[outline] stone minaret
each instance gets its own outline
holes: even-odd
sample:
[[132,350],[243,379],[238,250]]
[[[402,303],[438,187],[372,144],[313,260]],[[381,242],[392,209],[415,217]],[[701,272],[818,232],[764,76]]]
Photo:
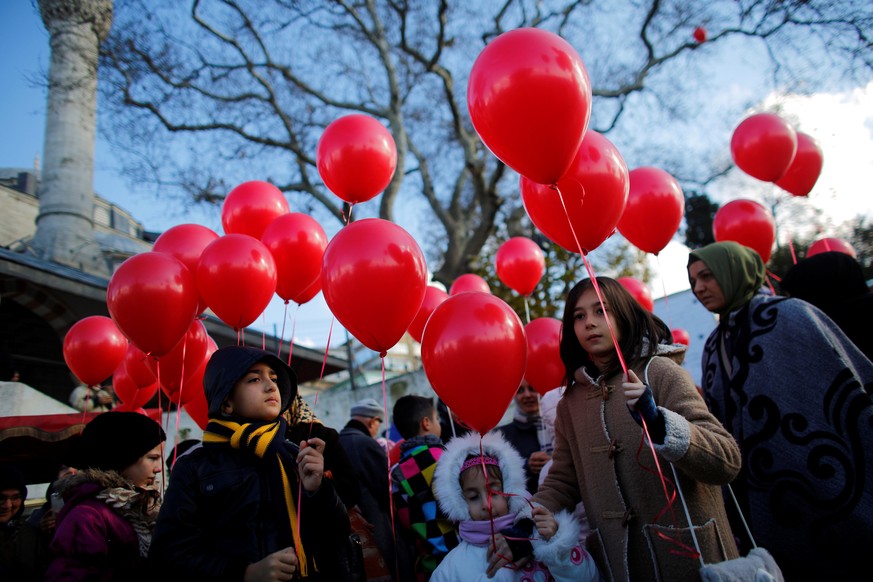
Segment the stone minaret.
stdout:
[[109,266],[95,240],[93,232],[93,170],[96,121],[96,98],[98,51],[99,44],[108,35],[112,22],[113,0],[38,0],[42,18],[50,36],[51,56],[41,184],[38,193],[40,201],[36,232],[32,242],[33,249],[41,258],[73,267],[94,275],[109,277]]

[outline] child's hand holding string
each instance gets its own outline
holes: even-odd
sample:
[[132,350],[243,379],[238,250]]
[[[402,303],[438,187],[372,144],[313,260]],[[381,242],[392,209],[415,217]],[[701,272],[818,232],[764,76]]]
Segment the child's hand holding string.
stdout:
[[313,493],[318,490],[321,484],[324,473],[324,461],[323,452],[325,447],[325,443],[322,439],[316,438],[312,438],[307,441],[301,441],[297,461],[300,479],[304,489],[308,492]]
[[651,388],[637,377],[633,370],[628,369],[625,381],[622,386],[629,410],[635,421],[642,427],[644,419],[654,442],[663,443],[665,432],[665,421],[663,415],[656,405]]

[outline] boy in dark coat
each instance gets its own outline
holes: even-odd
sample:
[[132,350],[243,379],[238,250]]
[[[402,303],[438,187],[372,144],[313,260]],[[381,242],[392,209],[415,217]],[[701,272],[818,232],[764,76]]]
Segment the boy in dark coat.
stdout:
[[149,556],[166,571],[180,578],[223,580],[264,579],[290,580],[293,576],[309,580],[342,580],[340,553],[346,548],[349,532],[348,516],[329,479],[324,479],[323,441],[314,437],[296,444],[286,440],[286,423],[282,414],[296,396],[296,379],[292,370],[277,357],[257,348],[233,346],[217,350],[208,363],[203,377],[210,419],[204,434],[203,446],[178,459],[157,524]]

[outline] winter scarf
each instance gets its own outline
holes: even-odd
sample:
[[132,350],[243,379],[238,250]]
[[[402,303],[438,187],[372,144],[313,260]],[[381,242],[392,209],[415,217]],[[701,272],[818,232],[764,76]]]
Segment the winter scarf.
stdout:
[[493,532],[498,532],[513,526],[515,519],[515,515],[508,514],[500,517],[494,518],[493,522],[485,520],[478,521],[468,520],[459,522],[459,535],[462,540],[477,546],[485,546],[492,538]]
[[210,419],[203,436],[204,446],[219,445],[228,445],[234,449],[245,451],[269,462],[273,485],[280,486],[284,496],[286,512],[299,563],[299,571],[303,578],[307,576],[308,564],[300,536],[297,516],[291,482],[288,477],[289,471],[296,471],[296,456],[292,447],[285,439],[287,424],[283,417],[271,422],[256,422],[240,423],[230,420]]

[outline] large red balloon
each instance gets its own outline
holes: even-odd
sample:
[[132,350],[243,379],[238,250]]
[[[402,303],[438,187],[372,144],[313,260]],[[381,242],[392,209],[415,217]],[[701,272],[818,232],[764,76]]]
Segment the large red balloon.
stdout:
[[689,332],[684,329],[676,328],[671,330],[672,331],[673,339],[675,343],[679,343],[688,346],[690,345],[690,336]]
[[524,329],[518,316],[505,302],[491,294],[477,293],[463,293],[451,296],[435,308],[425,327],[421,345],[422,363],[427,377],[434,390],[445,403],[464,423],[483,434],[496,426],[509,406],[525,374],[527,349]]
[[322,289],[326,303],[339,322],[365,346],[375,351],[384,353],[398,342],[406,331],[421,307],[427,284],[427,269],[422,251],[411,235],[398,225],[382,219],[370,218],[350,223],[341,229],[328,245],[324,255],[322,275]]
[[205,362],[206,353],[208,342],[208,334],[201,320],[195,320],[181,341],[167,354],[156,360],[148,358],[147,363],[156,377],[160,374],[160,386],[173,403],[186,402],[190,397],[188,387],[189,379]]
[[857,258],[856,250],[847,242],[838,238],[827,237],[817,240],[811,244],[806,253],[806,258],[820,253],[829,252],[841,252],[851,256]]
[[[196,273],[197,265],[203,249],[220,236],[212,230],[204,226],[196,224],[180,224],[172,227],[160,235],[154,243],[153,251],[172,255],[182,262],[192,273]],[[205,301],[200,296],[198,314],[203,312],[207,306]]]
[[127,351],[127,339],[110,318],[103,316],[89,316],[78,321],[66,333],[63,344],[63,353],[66,364],[77,378],[89,386],[98,385],[110,376],[123,360]]
[[553,184],[567,172],[576,155],[588,126],[591,110],[591,86],[586,69],[576,50],[566,41],[554,33],[534,28],[520,28],[503,33],[488,44],[476,59],[468,81],[467,101],[472,122],[478,134],[494,155],[518,173],[539,184]]
[[545,271],[545,259],[542,249],[531,239],[524,237],[513,237],[502,244],[495,255],[496,272],[500,280],[511,289],[524,296],[529,296],[540,281]]
[[525,332],[527,347],[527,364],[524,376],[528,383],[543,396],[549,391],[564,384],[566,371],[560,356],[560,343],[562,323],[558,318],[542,317],[533,320],[525,326]]
[[524,207],[535,226],[552,241],[571,252],[579,252],[579,246],[585,254],[595,249],[614,232],[615,227],[624,211],[628,195],[629,180],[627,167],[620,153],[608,139],[593,130],[588,130],[569,171],[557,182],[560,193],[548,186],[541,185],[524,177],[519,181]]
[[823,166],[823,153],[817,142],[810,136],[801,132],[797,132],[797,150],[794,158],[784,176],[775,182],[777,186],[795,196],[802,197],[807,196],[813,188],[819,177]]
[[410,325],[407,331],[417,342],[421,343],[423,331],[428,319],[435,308],[449,297],[446,292],[438,288],[430,285],[426,287],[424,298],[421,307]]
[[206,354],[203,363],[200,367],[189,379],[188,390],[190,394],[190,399],[183,403],[183,408],[201,429],[205,430],[208,420],[208,404],[205,395],[205,390],[203,386],[203,378],[205,371],[206,365],[214,352],[218,349],[212,337],[208,338]]
[[770,211],[758,202],[745,199],[738,199],[727,203],[717,211],[713,221],[713,233],[716,241],[735,241],[756,251],[761,257],[765,265],[769,260],[775,240],[775,221]]
[[775,182],[784,176],[794,158],[797,148],[797,138],[795,130],[784,120],[776,114],[761,113],[747,117],[735,128],[730,144],[733,160],[739,168],[749,175],[763,181]]
[[323,255],[328,243],[328,238],[324,230],[318,222],[308,215],[300,213],[290,213],[279,217],[264,231],[261,240],[270,251],[276,263],[277,273],[276,294],[287,302],[306,291],[316,280],[320,279]]
[[379,194],[388,186],[395,172],[397,163],[396,145],[390,132],[376,119],[364,114],[353,114],[339,118],[328,125],[318,142],[316,153],[317,169],[327,188],[341,199],[351,204],[367,201]]
[[283,193],[276,186],[264,181],[253,180],[240,184],[229,193],[222,204],[221,219],[225,234],[245,234],[259,239],[267,227],[278,217],[291,211]]
[[197,312],[199,301],[198,289],[194,276],[183,263],[171,255],[155,252],[144,252],[126,259],[111,277],[107,290],[107,305],[111,316],[120,330],[140,349],[147,354],[158,357],[167,353],[177,344],[189,327]]
[[474,292],[491,293],[490,287],[486,281],[481,276],[471,273],[467,273],[459,276],[452,284],[449,289],[449,295],[456,295],[465,292]]
[[258,240],[244,234],[229,234],[218,238],[207,246],[201,255],[197,271],[197,283],[207,304],[218,317],[228,325],[238,331],[255,321],[268,305],[276,289],[277,279],[277,269],[272,255],[265,245]]
[[626,207],[617,226],[620,233],[630,242],[640,250],[657,255],[667,245],[678,230],[684,214],[684,198],[682,190],[675,178],[664,170],[654,167],[640,167],[629,172],[629,190]]
[[650,312],[654,311],[654,304],[652,295],[648,286],[643,282],[631,277],[620,277],[616,279],[637,301],[643,308]]

